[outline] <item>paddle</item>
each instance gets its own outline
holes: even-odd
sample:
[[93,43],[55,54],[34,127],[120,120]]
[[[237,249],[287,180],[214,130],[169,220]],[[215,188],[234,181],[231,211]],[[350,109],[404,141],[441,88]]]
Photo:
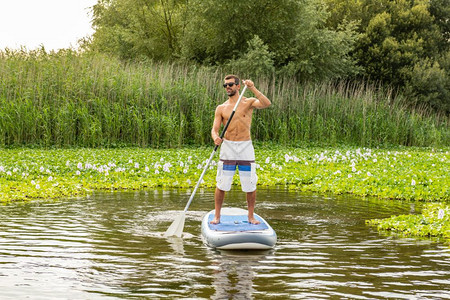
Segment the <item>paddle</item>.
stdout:
[[[190,205],[199,186],[202,181],[208,167],[219,146],[220,145],[216,145],[209,158],[195,187],[193,192],[190,197],[185,207],[183,212],[178,216],[177,216],[173,222],[167,230],[164,235],[166,237],[174,236],[181,237],[183,231],[185,220],[185,215]],[[228,127],[242,98],[242,97],[247,87],[244,83],[244,88],[241,93],[225,126],[220,136],[222,140]]]

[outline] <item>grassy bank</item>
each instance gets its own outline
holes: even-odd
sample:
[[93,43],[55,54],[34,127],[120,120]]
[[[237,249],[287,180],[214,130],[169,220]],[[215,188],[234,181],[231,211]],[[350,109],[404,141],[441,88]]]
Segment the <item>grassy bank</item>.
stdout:
[[[48,146],[111,147],[127,145],[157,148],[182,147],[189,145],[206,145],[211,141],[209,136],[215,107],[226,99],[221,83],[225,74],[218,70],[168,64],[147,63],[125,64],[111,57],[82,55],[69,51],[51,53],[38,50],[29,52],[0,52],[0,146],[14,146],[29,145]],[[436,116],[420,110],[411,111],[406,109],[402,97],[394,95],[391,91],[362,83],[358,84],[340,83],[301,84],[291,79],[255,79],[256,84],[273,102],[272,107],[255,113],[252,131],[254,141],[270,141],[285,145],[304,145],[308,144],[331,145],[345,144],[372,147],[384,145],[432,146],[437,147],[450,145],[449,116]]]
[[[266,186],[286,186],[293,189],[323,193],[351,193],[355,195],[407,200],[436,201],[442,206],[433,208],[433,213],[427,213],[437,220],[438,227],[424,227],[423,234],[428,235],[446,236],[449,223],[450,200],[449,163],[449,149],[413,148],[377,149],[349,147],[331,148],[295,148],[275,146],[271,144],[256,144],[259,185]],[[21,148],[0,150],[0,198],[2,202],[67,197],[84,196],[95,190],[145,189],[154,187],[191,188],[196,184],[207,158],[212,151],[211,147],[161,150],[136,148],[116,149],[57,149],[49,150]],[[213,188],[215,184],[215,163],[213,163],[204,178],[204,182],[200,187]],[[392,229],[400,230],[397,219],[373,222],[383,231],[390,224],[396,225]],[[403,227],[411,230],[424,222],[422,218],[417,217],[418,225],[410,218]],[[444,218],[438,219],[439,209],[444,211]]]

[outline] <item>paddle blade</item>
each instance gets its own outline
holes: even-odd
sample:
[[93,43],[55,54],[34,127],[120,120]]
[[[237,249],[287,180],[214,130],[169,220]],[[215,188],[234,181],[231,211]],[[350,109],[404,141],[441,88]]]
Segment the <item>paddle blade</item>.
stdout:
[[185,213],[183,212],[176,218],[167,230],[164,235],[166,237],[174,236],[179,237],[181,237],[183,231],[185,220]]

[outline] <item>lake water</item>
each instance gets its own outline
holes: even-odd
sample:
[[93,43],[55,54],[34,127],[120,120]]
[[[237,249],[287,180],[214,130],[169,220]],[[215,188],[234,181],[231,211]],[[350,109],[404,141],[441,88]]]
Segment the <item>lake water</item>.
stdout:
[[[450,299],[450,247],[432,240],[405,239],[382,234],[364,224],[367,219],[420,211],[419,203],[365,199],[348,196],[321,196],[280,189],[258,189],[256,212],[268,221],[277,232],[278,241],[274,250],[259,252],[234,252],[216,251],[205,246],[201,240],[200,225],[202,216],[213,207],[213,190],[199,190],[188,211],[183,238],[163,238],[163,234],[179,212],[184,208],[191,190],[160,190],[112,193],[96,193],[88,198],[48,202],[16,203],[0,206],[0,299],[186,299],[396,299]],[[245,207],[245,195],[236,189],[226,195],[225,206]]]

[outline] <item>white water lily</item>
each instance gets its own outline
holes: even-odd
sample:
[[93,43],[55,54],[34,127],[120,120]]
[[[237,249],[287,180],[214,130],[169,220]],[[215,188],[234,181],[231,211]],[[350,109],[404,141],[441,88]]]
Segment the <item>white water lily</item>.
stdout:
[[170,172],[170,167],[173,166],[169,163],[165,163],[167,164],[164,164],[163,169],[164,172]]

